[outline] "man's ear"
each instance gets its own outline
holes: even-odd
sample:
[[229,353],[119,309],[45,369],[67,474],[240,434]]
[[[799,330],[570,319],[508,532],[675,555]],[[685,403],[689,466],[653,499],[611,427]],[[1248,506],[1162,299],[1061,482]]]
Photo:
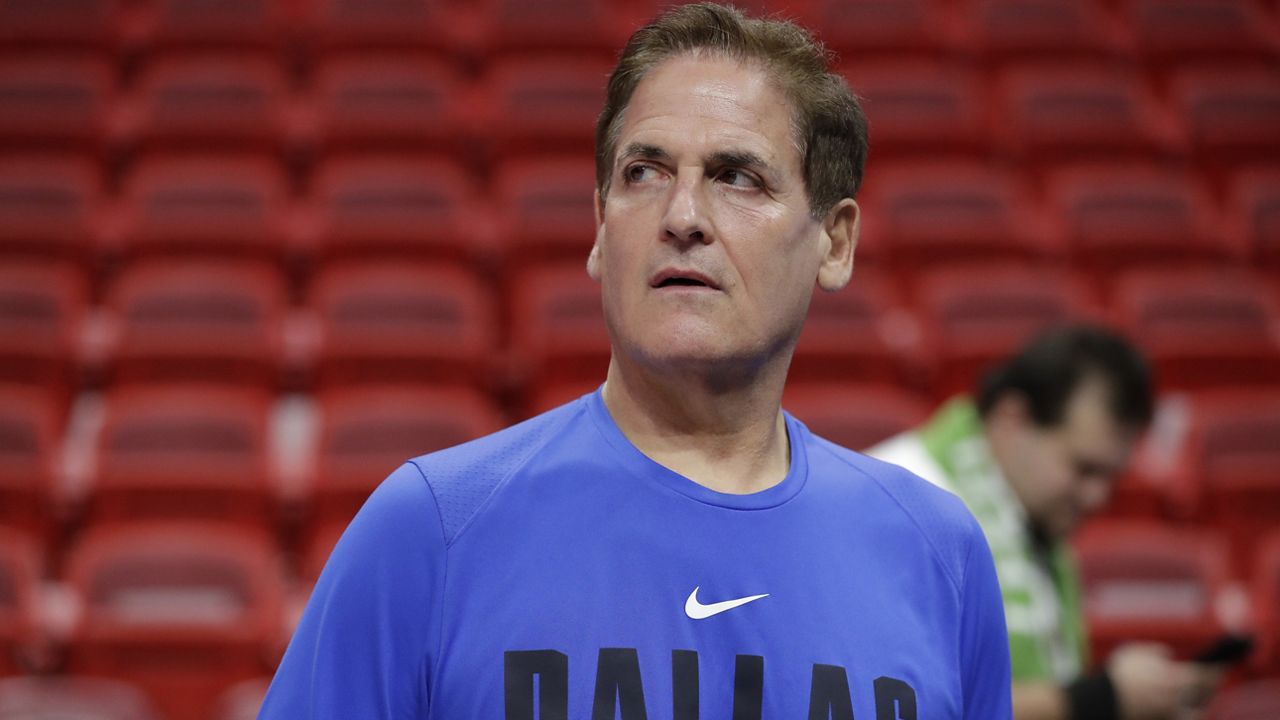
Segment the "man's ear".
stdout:
[[594,194],[593,206],[596,234],[595,241],[587,259],[587,274],[596,281],[600,281],[600,263],[601,245],[604,234],[604,223],[603,219],[604,207],[604,199],[598,188]]
[[835,291],[841,289],[849,282],[854,266],[854,254],[860,230],[860,208],[852,198],[846,198],[839,202],[829,210],[823,221],[822,227],[824,254],[819,270],[817,279],[819,287],[827,291]]

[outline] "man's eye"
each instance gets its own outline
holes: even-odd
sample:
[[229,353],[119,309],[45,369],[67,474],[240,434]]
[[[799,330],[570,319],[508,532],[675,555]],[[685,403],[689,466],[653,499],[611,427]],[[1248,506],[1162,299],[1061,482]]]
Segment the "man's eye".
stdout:
[[642,182],[652,178],[654,169],[646,165],[633,165],[628,167],[624,171],[625,179],[630,183]]
[[735,169],[726,169],[721,171],[718,177],[720,181],[735,187],[748,188],[755,188],[761,186],[756,178],[748,173]]

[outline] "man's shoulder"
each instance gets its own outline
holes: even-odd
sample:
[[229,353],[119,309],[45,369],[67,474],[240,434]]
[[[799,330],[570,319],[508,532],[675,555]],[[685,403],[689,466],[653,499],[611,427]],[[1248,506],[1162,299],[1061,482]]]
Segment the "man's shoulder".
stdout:
[[899,465],[849,449],[817,436],[812,436],[817,465],[822,465],[822,456],[826,458],[828,471],[844,471],[866,486],[872,495],[900,512],[910,533],[921,535],[932,548],[939,560],[959,586],[970,548],[982,535],[976,521],[962,500],[951,492]]
[[451,540],[466,522],[495,491],[540,451],[572,430],[573,423],[586,411],[584,399],[578,399],[492,434],[455,446],[413,458],[408,462],[417,468],[429,486],[441,515],[447,542]]

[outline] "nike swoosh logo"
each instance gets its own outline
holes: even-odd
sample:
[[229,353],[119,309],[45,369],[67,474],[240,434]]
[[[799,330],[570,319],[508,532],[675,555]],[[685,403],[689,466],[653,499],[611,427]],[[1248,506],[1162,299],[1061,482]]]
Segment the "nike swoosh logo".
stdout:
[[697,600],[697,594],[700,587],[696,587],[687,598],[685,605],[685,613],[689,618],[697,620],[705,619],[768,596],[768,594],[764,594],[723,601],[704,605]]

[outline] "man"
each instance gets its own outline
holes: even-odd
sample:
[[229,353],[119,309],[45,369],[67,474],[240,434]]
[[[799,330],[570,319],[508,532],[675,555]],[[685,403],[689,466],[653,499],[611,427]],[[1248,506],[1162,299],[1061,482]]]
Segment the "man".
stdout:
[[824,52],[792,24],[745,19],[737,10],[702,3],[673,10],[632,36],[612,76],[597,130],[597,232],[587,271],[600,282],[613,353],[601,390],[493,436],[413,460],[378,488],[342,538],[322,575],[264,705],[263,718],[675,718],[995,719],[1009,717],[1007,645],[993,564],[979,527],[956,498],[901,470],[831,445],[779,410],[785,376],[814,285],[833,291],[849,280],[859,219],[855,196],[866,151],[865,120],[846,85],[826,70]]
[[1174,662],[1162,647],[1144,644],[1119,648],[1105,669],[1085,675],[1087,651],[1077,575],[1065,540],[1084,518],[1104,506],[1116,475],[1122,470],[1139,435],[1151,421],[1153,401],[1149,371],[1139,353],[1123,339],[1101,328],[1073,326],[1045,332],[987,377],[975,402],[964,397],[951,400],[925,426],[873,448],[869,454],[899,464],[959,495],[979,519],[995,557],[1006,610],[1012,661],[1014,717],[1020,720],[1173,718],[1188,697],[1201,697],[1213,674],[1191,664]]

